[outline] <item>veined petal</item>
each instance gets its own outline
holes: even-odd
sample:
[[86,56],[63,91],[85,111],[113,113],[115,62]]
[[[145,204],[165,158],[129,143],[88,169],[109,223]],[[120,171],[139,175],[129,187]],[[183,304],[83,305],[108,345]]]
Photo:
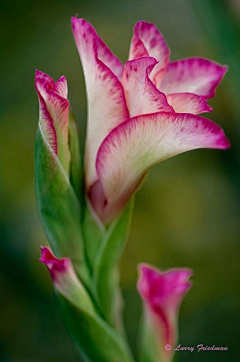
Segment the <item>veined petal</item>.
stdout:
[[39,106],[40,110],[39,115],[39,122],[48,143],[59,159],[67,173],[69,169],[70,155],[68,143],[68,132],[69,110],[69,102],[67,99],[67,95],[68,91],[66,78],[63,76],[55,83],[51,77],[45,74],[40,71],[36,70],[35,85],[39,99]]
[[228,148],[230,144],[222,129],[216,124],[207,119],[197,116],[189,114],[159,113],[145,115],[133,118],[115,128],[104,141],[99,149],[96,166],[103,193],[105,197],[100,207],[96,208],[99,215],[103,220],[114,216],[113,214],[119,212],[128,199],[140,186],[144,177],[149,169],[156,164],[178,154],[191,150],[201,148],[209,148],[224,149]]
[[55,92],[61,96],[61,97],[66,98],[68,97],[68,90],[66,78],[63,76],[61,76],[59,80],[55,83]]
[[55,153],[57,154],[57,138],[56,131],[54,126],[53,121],[47,109],[46,104],[42,95],[40,91],[41,89],[44,93],[45,84],[49,84],[49,87],[53,89],[55,85],[55,84],[52,78],[46,74],[45,74],[40,71],[36,70],[35,79],[35,86],[38,94],[39,100],[39,117],[41,126],[43,130],[45,136],[49,144]]
[[158,63],[155,59],[151,57],[145,57],[126,62],[123,75],[122,82],[124,88],[125,96],[130,115],[132,117],[144,114],[154,113],[159,112],[174,112],[173,108],[168,104],[166,97],[163,93],[158,90],[149,78],[149,75],[154,67]]
[[[171,362],[173,357],[173,350],[176,344],[178,337],[178,329],[177,331],[179,308],[182,301],[192,284],[189,280],[192,274],[192,270],[185,268],[169,270],[165,272],[158,270],[147,264],[142,264],[140,267],[140,275],[138,283],[138,290],[144,302],[145,308],[145,318],[147,325],[145,328],[147,328],[155,341],[155,357],[154,361]],[[164,347],[169,344],[172,348],[168,349]]]
[[202,96],[206,98],[212,98],[215,94],[215,89],[222,79],[226,72],[228,68],[210,60],[196,57],[197,58],[189,58],[172,62],[168,66],[161,83],[156,84],[159,89],[166,94],[177,93],[193,93]]
[[133,37],[131,42],[130,49],[129,60],[150,56],[155,58],[159,62],[154,68],[150,76],[151,80],[155,81],[154,80],[156,74],[159,73],[159,80],[160,78],[160,73],[162,77],[169,62],[170,56],[170,51],[167,45],[163,36],[154,24],[142,21],[140,21],[135,25]]
[[208,105],[207,101],[204,97],[191,93],[173,93],[175,94],[171,94],[167,95],[167,100],[168,102],[173,108],[176,113],[188,113],[195,114],[195,115],[207,112],[211,112],[213,109],[212,107]]
[[121,123],[127,120],[129,116],[124,95],[124,91],[118,77],[121,77],[123,69],[122,65],[106,46],[97,34],[92,25],[82,19],[77,19],[77,17],[72,17],[72,23],[73,33],[78,51],[81,59],[87,86],[88,100],[88,125],[86,145],[85,163],[86,171],[86,179],[87,187],[95,182],[97,178],[95,166],[95,162],[98,149],[103,140],[111,130]]

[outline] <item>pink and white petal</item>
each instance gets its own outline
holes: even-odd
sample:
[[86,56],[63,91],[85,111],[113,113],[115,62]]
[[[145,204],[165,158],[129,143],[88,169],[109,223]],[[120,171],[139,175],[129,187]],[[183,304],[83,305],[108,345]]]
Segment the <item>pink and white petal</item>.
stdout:
[[109,67],[110,70],[114,73],[117,78],[121,81],[122,76],[124,68],[123,64],[121,62],[111,51],[99,36],[97,36],[96,41],[97,47],[98,57],[105,65]]
[[69,109],[69,101],[60,95],[58,94],[66,94],[67,84],[65,77],[61,77],[56,83],[48,75],[36,70],[35,85],[39,97],[40,111],[39,119],[42,130],[49,144],[58,157],[67,173],[69,172],[70,155],[68,143],[68,131]]
[[103,140],[109,133],[115,127],[129,118],[128,110],[126,104],[123,87],[116,75],[118,73],[120,77],[120,67],[117,60],[114,56],[101,40],[92,25],[82,19],[77,19],[77,17],[72,17],[72,23],[73,33],[78,51],[82,62],[86,83],[88,99],[88,123],[85,158],[86,176],[86,180],[87,188],[97,180],[97,177],[95,165],[96,157],[99,147]]
[[150,168],[162,161],[181,153],[195,149],[204,148],[208,148],[225,149],[229,148],[230,144],[221,127],[207,119],[197,116],[189,114],[159,113],[144,115],[133,118],[115,128],[104,141],[101,146],[98,153],[96,167],[105,198],[101,206],[102,208],[100,217],[106,220],[110,217],[114,217],[112,207],[115,213],[120,210],[130,197],[140,186],[144,177]]
[[135,25],[133,37],[131,42],[130,49],[129,60],[138,59],[136,58],[146,57],[150,56],[155,58],[159,62],[154,68],[149,78],[155,83],[155,77],[159,72],[159,77],[163,75],[166,68],[169,62],[170,56],[170,51],[167,45],[163,36],[154,24],[142,21],[140,21]]
[[36,69],[35,72],[35,80],[38,79],[40,79],[46,81],[49,85],[50,88],[54,88],[55,84],[54,80],[47,74],[42,72],[42,71]]
[[173,108],[168,104],[165,94],[164,94],[158,90],[149,78],[149,75],[154,67],[158,63],[155,59],[151,57],[141,58],[126,62],[123,75],[122,82],[125,94],[125,96],[130,115],[132,117],[144,114],[154,113],[159,112],[174,112]]
[[215,89],[219,83],[220,83],[228,68],[227,66],[223,66],[215,62],[202,58],[188,58],[182,60],[176,61],[169,63],[168,67],[165,73],[161,83],[158,87],[160,90],[166,94],[177,93],[193,93],[202,96],[206,98],[212,98],[215,94]]
[[208,105],[207,101],[204,97],[191,93],[174,93],[176,94],[171,94],[167,95],[167,100],[168,102],[173,108],[176,113],[189,113],[197,115],[203,113],[210,112],[214,109],[212,107]]
[[[80,57],[83,62],[83,57],[90,57],[91,59],[91,54],[93,54],[112,71],[117,78],[121,80],[123,72],[124,67],[120,60],[117,58],[103,41],[97,33],[93,26],[85,20],[80,18],[78,20],[77,15],[74,17],[72,17],[72,27],[75,40],[79,52],[79,54],[81,50],[81,54]],[[85,68],[84,63],[83,66]]]

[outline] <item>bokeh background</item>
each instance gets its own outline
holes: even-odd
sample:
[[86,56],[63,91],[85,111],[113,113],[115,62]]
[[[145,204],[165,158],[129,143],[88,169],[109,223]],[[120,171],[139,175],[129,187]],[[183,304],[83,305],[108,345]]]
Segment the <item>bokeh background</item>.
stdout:
[[203,56],[229,65],[229,71],[217,91],[217,96],[209,102],[215,109],[209,116],[224,128],[232,143],[230,151],[202,150],[186,153],[161,164],[152,171],[146,183],[137,196],[132,230],[128,246],[121,261],[122,285],[126,302],[125,317],[130,341],[135,351],[138,321],[141,313],[141,304],[135,288],[137,276],[137,264],[144,261],[155,265],[162,269],[185,266],[194,268],[194,286],[184,301],[180,315],[180,343],[185,346],[195,346],[199,344],[230,347],[228,352],[178,352],[179,361],[240,361],[240,186],[240,0],[234,0],[98,0],[64,0],[20,1],[1,1],[1,47],[0,68],[1,80],[0,162],[1,168],[0,191],[0,207],[1,211],[0,228],[1,239],[0,250],[0,362],[51,362],[80,361],[78,356],[59,318],[53,296],[51,280],[44,266],[38,262],[39,254],[38,245],[47,243],[37,213],[34,191],[33,169],[34,140],[38,116],[38,103],[34,88],[34,72],[36,68],[50,74],[56,81],[63,73],[68,79],[71,104],[78,121],[83,139],[86,116],[86,99],[82,71],[70,28],[70,17],[77,13],[92,23],[106,42],[123,62],[127,59],[130,40],[135,22],[142,19],[155,23],[163,33],[172,51],[172,60],[192,56]]

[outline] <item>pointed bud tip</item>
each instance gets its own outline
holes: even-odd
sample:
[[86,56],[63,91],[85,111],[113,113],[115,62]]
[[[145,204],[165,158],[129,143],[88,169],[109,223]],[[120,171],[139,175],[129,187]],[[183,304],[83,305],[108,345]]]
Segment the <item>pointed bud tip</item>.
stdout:
[[71,17],[71,22],[73,30],[74,29],[76,25],[76,24],[78,21],[78,14],[76,14],[76,15]]
[[69,270],[70,266],[70,261],[68,258],[64,258],[60,259],[55,257],[50,248],[46,247],[40,247],[41,252],[41,256],[39,259],[39,261],[45,264],[49,271],[53,280],[54,280],[55,282],[59,275],[63,274]]
[[36,69],[35,70],[35,78],[36,78],[41,75],[43,74],[40,70]]

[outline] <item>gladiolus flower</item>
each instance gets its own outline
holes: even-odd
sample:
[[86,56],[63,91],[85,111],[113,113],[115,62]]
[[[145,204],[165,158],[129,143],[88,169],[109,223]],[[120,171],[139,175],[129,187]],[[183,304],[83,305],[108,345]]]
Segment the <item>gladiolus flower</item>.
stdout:
[[[78,138],[75,121],[71,115],[69,124],[69,108],[67,80],[64,76],[55,82],[51,77],[37,70],[35,78],[35,85],[39,100],[39,124],[35,146],[36,193],[41,220],[50,244],[55,254],[47,247],[41,247],[41,261],[47,266],[52,279],[63,320],[83,359],[94,361],[119,361],[131,362],[133,358],[121,330],[120,307],[116,301],[119,297],[118,282],[114,271],[128,236],[133,204],[130,199],[141,186],[150,169],[156,164],[181,153],[200,148],[228,149],[231,145],[220,126],[198,115],[213,110],[206,101],[215,95],[215,90],[228,68],[204,58],[191,58],[170,62],[170,51],[163,36],[153,24],[141,21],[136,24],[130,47],[129,59],[124,66],[105,44],[90,23],[75,16],[72,20],[72,28],[78,52],[82,63],[86,84],[88,104],[88,122],[84,158],[84,181]],[[145,308],[145,325],[142,344],[143,360],[154,362],[170,362],[173,357],[173,350],[177,340],[177,329],[180,304],[191,285],[189,278],[192,273],[190,269],[174,269],[163,273],[147,265],[142,265],[138,286]],[[85,200],[82,193],[82,184],[85,184]],[[115,217],[119,217],[112,224],[108,225]],[[69,256],[60,259],[56,257]]]
[[136,24],[130,50],[130,60],[123,66],[101,39],[91,24],[74,16],[72,20],[73,33],[78,51],[82,62],[86,83],[88,99],[88,123],[85,158],[86,191],[93,207],[103,222],[108,222],[121,211],[133,193],[137,191],[151,167],[164,160],[186,151],[201,148],[227,149],[231,145],[220,127],[208,119],[197,116],[199,113],[212,111],[206,99],[214,96],[216,87],[224,76],[227,68],[209,60],[200,58],[191,58],[173,62],[169,62],[170,52],[162,35],[154,25],[142,21]]
[[145,316],[147,325],[145,327],[150,329],[154,336],[156,351],[155,360],[157,361],[168,362],[172,360],[174,350],[178,337],[178,319],[179,309],[182,301],[191,286],[191,282],[188,280],[192,274],[192,270],[183,268],[181,269],[174,269],[164,272],[155,269],[148,265],[141,265],[140,270],[140,277],[138,283],[138,290],[144,302],[145,310]]

